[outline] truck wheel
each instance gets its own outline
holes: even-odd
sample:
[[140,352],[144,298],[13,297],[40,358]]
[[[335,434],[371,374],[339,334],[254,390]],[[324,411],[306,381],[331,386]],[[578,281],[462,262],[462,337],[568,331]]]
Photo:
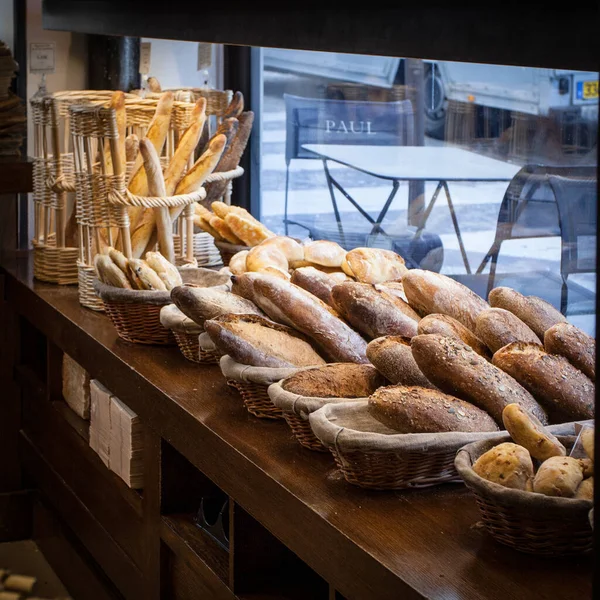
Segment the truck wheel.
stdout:
[[425,131],[428,136],[438,139],[444,140],[445,124],[448,102],[446,97],[442,79],[438,70],[435,65],[427,64],[425,71],[424,83],[425,91]]

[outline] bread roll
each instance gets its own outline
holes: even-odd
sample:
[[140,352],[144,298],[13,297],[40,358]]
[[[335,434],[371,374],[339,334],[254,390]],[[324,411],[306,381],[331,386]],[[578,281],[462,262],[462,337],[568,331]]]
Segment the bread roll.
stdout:
[[553,456],[566,456],[566,450],[562,443],[543,426],[536,417],[528,413],[515,403],[506,406],[502,414],[503,424],[513,440],[518,444],[526,448],[534,458],[543,461]]
[[287,262],[304,260],[304,247],[291,237],[285,236],[273,236],[262,242],[259,246],[261,248],[276,248],[281,251],[288,261]]
[[535,476],[533,483],[533,491],[542,494],[549,496],[566,497],[573,497],[577,490],[583,479],[583,475],[580,463],[577,459],[565,456],[555,456],[548,459],[541,464]]
[[491,290],[489,297],[490,304],[495,308],[502,308],[511,312],[519,318],[537,335],[540,340],[544,339],[545,331],[557,323],[566,323],[566,318],[550,304],[539,297],[533,296],[525,296],[513,289],[506,287],[498,287]]
[[229,264],[229,268],[232,274],[236,275],[240,275],[244,273],[248,270],[246,264],[247,257],[250,251],[240,251],[231,257]]
[[235,245],[243,245],[243,243],[231,230],[227,224],[225,220],[222,219],[215,215],[213,215],[208,221],[211,227],[217,231],[220,236],[228,242]]
[[508,488],[526,491],[531,491],[531,485],[534,471],[530,455],[526,449],[516,444],[505,442],[494,447],[479,457],[473,466],[474,472],[484,479]]
[[[393,251],[376,248],[355,248],[346,254],[345,259],[342,263],[342,267],[345,272],[359,281],[365,283],[374,284],[401,279],[408,271],[403,258]],[[344,269],[344,261],[350,269],[350,273]]]
[[308,397],[331,398],[366,398],[382,386],[387,384],[386,380],[373,366],[366,364],[338,363],[333,363],[319,367],[300,371],[282,381],[282,388],[292,393]]
[[584,427],[581,432],[580,437],[584,450],[588,457],[592,460],[594,460],[594,427]]
[[112,247],[108,247],[106,252],[112,261],[125,275],[129,280],[132,288],[133,286],[133,282],[129,277],[128,260],[123,253],[116,249]]
[[341,265],[346,255],[346,250],[336,243],[331,241],[323,240],[317,240],[305,245],[304,250],[304,259],[311,263],[329,267],[341,268]]
[[469,403],[436,390],[413,386],[390,386],[380,388],[371,395],[368,402],[368,412],[385,425],[402,433],[421,433],[498,431],[498,427],[490,416],[484,411]]
[[313,267],[303,267],[294,270],[291,277],[291,282],[309,292],[327,304],[332,305],[331,291],[336,284],[336,280],[329,275]]
[[590,419],[594,417],[594,384],[580,371],[574,367],[563,357],[546,353],[540,345],[515,342],[500,349],[493,355],[493,364],[509,374],[531,393],[547,410],[553,422],[563,422],[581,419]]
[[425,270],[411,269],[402,279],[404,291],[412,308],[422,316],[434,313],[440,313],[448,315],[457,320],[471,331],[475,333],[475,324],[477,316],[483,311],[489,308],[488,304],[479,296],[463,285],[446,276]]
[[476,333],[481,340],[488,346],[493,353],[508,344],[517,341],[540,344],[540,340],[534,332],[522,321],[514,314],[502,308],[491,308],[481,312],[476,319]]
[[175,287],[183,284],[181,276],[176,266],[168,261],[163,255],[158,252],[146,252],[145,259],[148,264],[158,275],[165,285],[168,292]]
[[324,364],[325,362],[302,336],[292,329],[256,315],[239,315],[225,314],[220,317],[204,321],[204,328],[217,348],[222,352],[230,356],[239,363],[247,365],[270,367],[301,367]]
[[481,339],[454,318],[447,315],[434,313],[426,316],[418,322],[418,334],[437,334],[449,337],[453,337],[462,341],[473,349],[478,354],[489,360],[491,358],[491,354],[487,346],[483,343]]
[[135,276],[137,281],[141,282],[142,288],[146,290],[167,291],[166,286],[158,275],[148,264],[145,260],[132,258],[128,260],[128,266],[130,270]]
[[579,458],[579,460],[584,478],[591,477],[594,473],[594,464],[592,459],[588,458]]
[[[258,276],[253,282],[254,299],[260,308],[273,319],[292,326],[314,340],[318,347],[334,362],[353,362],[362,363],[367,362],[365,340],[344,322],[333,314],[328,306],[310,293],[286,281],[264,274],[253,274]],[[244,278],[252,274],[248,273],[239,277]]]
[[435,388],[422,373],[416,363],[412,354],[410,343],[410,338],[399,336],[385,336],[373,340],[367,346],[366,352],[368,360],[393,384],[401,384],[409,386],[417,386],[427,388]]
[[133,288],[124,272],[111,260],[110,256],[102,254],[97,254],[94,258],[94,264],[97,275],[101,282],[116,287],[127,289]]
[[509,375],[483,358],[462,342],[456,339],[433,334],[415,336],[411,341],[412,352],[417,364],[427,379],[442,391],[472,403],[488,412],[498,424],[502,425],[502,412],[508,404],[517,403],[540,420],[544,424],[549,423],[545,412],[528,391]]
[[568,323],[560,323],[549,328],[544,335],[544,347],[547,352],[564,356],[573,365],[595,382],[595,339],[576,327]]
[[255,246],[267,239],[274,236],[264,225],[235,213],[229,212],[225,218],[225,222],[236,236],[247,246]]
[[196,323],[202,326],[207,319],[213,319],[224,314],[250,314],[264,316],[261,310],[249,300],[228,292],[211,288],[198,288],[186,286],[178,286],[171,290],[171,299],[182,312]]
[[575,498],[579,499],[594,500],[594,480],[593,476],[583,480],[578,487],[574,496]]
[[279,267],[273,266],[267,266],[259,269],[255,272],[269,274],[277,277],[286,281],[290,281],[291,277],[288,271]]

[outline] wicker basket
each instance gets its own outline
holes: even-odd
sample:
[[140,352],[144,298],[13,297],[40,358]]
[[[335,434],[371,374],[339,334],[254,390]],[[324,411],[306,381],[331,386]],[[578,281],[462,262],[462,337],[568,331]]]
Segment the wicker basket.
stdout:
[[[369,414],[366,401],[355,401],[350,403],[328,404],[308,416],[314,434],[332,453],[339,468],[348,482],[361,487],[380,490],[389,489],[422,488],[449,482],[460,482],[461,478],[455,468],[454,459],[458,450],[471,442],[504,436],[506,432],[481,432],[473,433],[453,432],[429,434],[401,434],[386,427]],[[574,423],[551,426],[552,433],[574,433]]]
[[285,380],[271,384],[268,389],[268,394],[273,404],[282,410],[284,418],[290,427],[294,436],[301,445],[311,450],[327,453],[328,449],[315,435],[309,421],[309,415],[327,404],[331,404],[360,401],[364,402],[367,398],[322,398],[301,396],[285,390],[283,386]]
[[223,355],[215,346],[210,337],[206,332],[202,332],[198,337],[199,355],[199,362],[203,364],[218,364]]
[[214,243],[218,249],[221,256],[222,260],[224,266],[228,266],[231,259],[234,255],[241,251],[249,250],[249,247],[240,245],[237,245],[226,242],[215,240]]
[[258,367],[239,364],[227,355],[221,357],[219,364],[223,374],[226,378],[228,384],[238,390],[248,411],[253,415],[259,418],[274,419],[284,419],[281,409],[275,406],[270,399],[268,393],[268,386],[295,373],[299,369],[291,368],[280,368]]
[[[561,556],[581,554],[592,549],[593,533],[589,517],[593,504],[591,500],[551,497],[531,492],[509,489],[483,479],[473,471],[472,466],[478,457],[495,445],[510,440],[509,435],[498,439],[478,441],[467,445],[458,452],[455,462],[457,470],[467,486],[474,494],[481,513],[484,526],[494,539],[519,551],[532,554]],[[572,447],[575,437],[558,437],[568,449]]]

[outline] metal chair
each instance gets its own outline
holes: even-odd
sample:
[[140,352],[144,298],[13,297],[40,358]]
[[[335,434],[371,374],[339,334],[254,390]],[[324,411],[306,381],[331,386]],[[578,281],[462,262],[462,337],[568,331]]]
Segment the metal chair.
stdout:
[[[597,185],[596,166],[554,166],[528,165],[520,170],[508,186],[500,208],[495,238],[493,243],[477,270],[477,274],[482,273],[487,263],[491,261],[488,282],[488,293],[494,286],[498,258],[502,243],[508,240],[561,236],[561,251],[560,272],[562,281],[561,294],[561,312],[566,313],[568,294],[568,278],[571,273],[596,272]],[[544,189],[550,192],[544,196],[535,195]]]
[[329,168],[327,159],[321,159],[303,147],[306,144],[367,145],[414,145],[414,116],[411,101],[383,102],[351,101],[311,98],[307,98],[285,94],[286,120],[286,144],[285,148],[286,178],[284,216],[285,233],[288,234],[289,178],[291,161],[295,159],[322,160],[327,183],[338,228],[343,238],[343,230],[339,210],[335,196],[334,188],[341,192],[348,201],[371,223],[378,229],[398,189],[397,184],[393,186],[392,192],[377,220],[373,219],[350,195],[332,175]]

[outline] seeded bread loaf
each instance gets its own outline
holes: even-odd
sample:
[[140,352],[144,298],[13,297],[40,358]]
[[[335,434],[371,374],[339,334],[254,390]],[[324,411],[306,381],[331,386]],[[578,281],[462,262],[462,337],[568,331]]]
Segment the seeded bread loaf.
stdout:
[[428,388],[435,388],[422,373],[416,363],[412,354],[410,343],[410,338],[399,336],[385,336],[373,340],[367,345],[366,356],[381,374],[393,384],[400,384],[410,386],[418,386]]
[[502,308],[511,312],[524,322],[538,337],[541,341],[544,339],[545,331],[557,323],[566,323],[566,318],[550,304],[541,298],[534,296],[525,296],[513,289],[506,287],[498,287],[491,290],[489,297],[489,301],[492,307],[497,308]]
[[370,396],[367,409],[371,415],[385,425],[402,433],[472,432],[489,431],[497,431],[498,427],[490,415],[472,404],[456,398],[439,391],[415,386],[387,386],[379,389]]
[[467,345],[456,339],[433,334],[415,336],[411,341],[411,347],[416,363],[427,379],[442,391],[472,403],[489,413],[499,425],[502,425],[502,412],[508,404],[516,403],[533,414],[545,425],[549,422],[544,410],[527,390],[508,374],[476,353]]
[[540,340],[537,336],[519,317],[507,310],[500,308],[492,308],[482,311],[478,316],[476,322],[476,333],[481,340],[483,340],[493,353],[508,344],[517,341],[540,344]]
[[305,338],[291,328],[278,324],[256,315],[238,315],[226,314],[214,319],[205,321],[204,326],[206,331],[215,345],[223,354],[227,354],[237,362],[246,365],[269,367],[300,367],[320,365],[325,363]]
[[552,354],[557,354],[565,357],[573,365],[595,382],[595,339],[576,327],[568,323],[560,323],[549,328],[544,335],[544,346],[546,351]]
[[565,357],[546,353],[542,347],[536,344],[528,344],[520,342],[515,342],[502,348],[494,354],[493,364],[510,375],[532,394],[546,409],[550,415],[552,421],[558,423],[581,419],[594,419],[594,384],[580,371],[571,365]]
[[434,313],[427,316],[420,320],[418,326],[418,334],[437,334],[449,337],[453,337],[462,341],[469,346],[480,355],[487,359],[491,359],[491,354],[488,348],[484,342],[472,332],[454,318],[447,315]]
[[338,363],[331,363],[324,366],[300,371],[282,381],[282,386],[285,390],[302,396],[324,398],[366,398],[382,386],[387,385],[387,381],[373,366],[366,364]]

